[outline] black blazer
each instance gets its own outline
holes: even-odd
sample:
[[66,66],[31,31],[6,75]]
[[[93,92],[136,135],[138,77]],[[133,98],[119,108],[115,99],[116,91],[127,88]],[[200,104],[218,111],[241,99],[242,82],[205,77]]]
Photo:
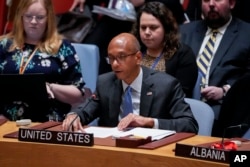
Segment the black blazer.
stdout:
[[[162,129],[176,130],[178,132],[189,132],[198,133],[198,125],[188,104],[184,100],[185,95],[179,83],[176,79],[169,75],[163,72],[158,72],[142,66],[143,72],[143,77],[141,93],[140,106],[140,115],[147,117],[157,118],[159,122],[159,128]],[[101,126],[114,127],[118,125],[118,121],[120,111],[120,107],[122,100],[122,92],[123,94],[122,84],[121,80],[117,79],[116,75],[112,72],[110,72],[99,76],[97,84],[96,93],[97,98],[88,100],[86,103],[73,110],[73,112],[77,112],[81,119],[82,124],[87,124],[99,116],[99,125]]]
[[192,50],[188,45],[184,44],[180,44],[180,45],[176,53],[168,60],[166,60],[166,72],[171,75],[178,79],[181,84],[181,85],[186,96],[187,97],[191,98],[192,96],[193,89],[195,85],[198,75],[198,69],[196,61],[196,57]]

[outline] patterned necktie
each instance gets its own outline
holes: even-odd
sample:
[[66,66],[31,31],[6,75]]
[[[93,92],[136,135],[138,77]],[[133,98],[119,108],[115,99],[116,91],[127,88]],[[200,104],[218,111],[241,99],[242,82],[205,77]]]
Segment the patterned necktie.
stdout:
[[123,117],[127,116],[129,113],[133,113],[132,99],[131,92],[131,88],[132,87],[128,86],[125,91],[124,96],[124,98],[122,104],[123,113],[122,116]]
[[199,68],[199,72],[201,73],[202,77],[201,82],[202,80],[202,85],[206,84],[206,78],[208,67],[209,65],[214,52],[214,45],[216,40],[216,36],[218,32],[217,30],[213,30],[211,35],[201,55],[200,54],[200,58],[197,60],[197,64]]

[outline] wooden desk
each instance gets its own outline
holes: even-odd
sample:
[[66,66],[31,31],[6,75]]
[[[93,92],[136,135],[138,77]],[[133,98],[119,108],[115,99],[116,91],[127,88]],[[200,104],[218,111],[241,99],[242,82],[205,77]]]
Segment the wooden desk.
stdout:
[[[175,144],[171,144],[154,150],[139,149],[121,148],[117,147],[97,146],[90,147],[76,146],[62,145],[38,143],[21,142],[16,139],[3,138],[4,134],[19,130],[16,126],[15,122],[8,122],[0,126],[0,167],[18,166],[21,167],[23,166],[28,167],[55,167],[59,166],[66,167],[76,167],[80,166],[93,167],[101,167],[105,166],[110,167],[177,167],[222,167],[229,166],[228,164],[218,163],[180,157],[175,156],[173,150],[175,148]],[[181,143],[192,144],[200,144],[211,141],[218,141],[218,138],[207,137],[203,136],[196,136],[185,140]]]

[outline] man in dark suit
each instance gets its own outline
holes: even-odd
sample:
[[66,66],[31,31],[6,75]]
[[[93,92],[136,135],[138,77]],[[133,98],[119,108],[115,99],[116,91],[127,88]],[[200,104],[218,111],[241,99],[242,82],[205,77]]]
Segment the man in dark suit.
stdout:
[[[189,132],[198,133],[198,125],[188,104],[183,101],[185,96],[179,83],[176,79],[165,73],[161,72],[157,72],[145,67],[141,67],[142,54],[140,51],[140,45],[136,37],[128,33],[122,33],[112,39],[108,46],[108,50],[109,60],[113,71],[99,76],[95,96],[81,106],[69,113],[63,123],[63,129],[66,130],[70,129],[73,120],[73,131],[83,130],[81,126],[87,124],[99,116],[99,126],[112,127],[118,126],[118,129],[122,130],[128,127],[143,127],[175,130],[178,132]],[[124,96],[124,92],[129,84],[132,89],[132,99],[133,109],[127,116],[123,117],[122,103]],[[74,122],[74,118],[77,118]]]
[[218,119],[220,108],[223,98],[234,82],[250,69],[250,24],[247,23],[233,17],[232,18],[231,11],[235,5],[235,0],[222,0],[218,1],[214,0],[202,0],[202,12],[204,19],[199,21],[195,21],[180,27],[182,43],[183,42],[189,45],[197,56],[197,63],[200,59],[206,44],[213,30],[217,29],[216,40],[211,61],[209,61],[209,67],[206,74],[206,82],[205,87],[200,90],[202,98],[206,102],[213,107],[215,114],[215,119]]

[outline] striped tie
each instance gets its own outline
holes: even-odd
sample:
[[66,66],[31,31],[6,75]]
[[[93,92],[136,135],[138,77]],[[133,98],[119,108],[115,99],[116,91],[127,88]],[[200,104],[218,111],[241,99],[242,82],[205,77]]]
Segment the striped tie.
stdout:
[[197,61],[197,64],[199,68],[199,72],[201,73],[202,77],[202,83],[201,83],[202,85],[206,84],[206,78],[208,67],[210,63],[211,59],[213,55],[214,49],[214,45],[216,40],[216,36],[218,32],[217,30],[213,30],[211,35],[202,53]]

